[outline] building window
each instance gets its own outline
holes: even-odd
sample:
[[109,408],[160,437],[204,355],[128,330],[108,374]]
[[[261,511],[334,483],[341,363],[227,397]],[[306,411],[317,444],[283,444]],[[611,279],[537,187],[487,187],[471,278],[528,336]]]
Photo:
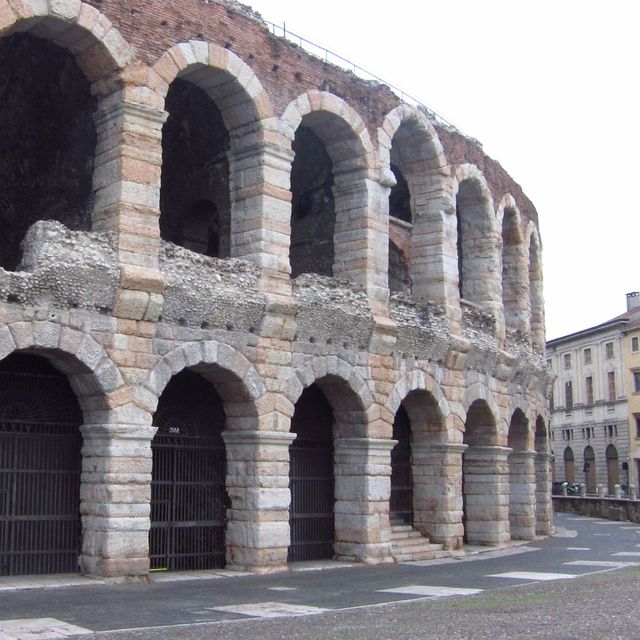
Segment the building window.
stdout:
[[593,405],[593,380],[591,376],[587,376],[585,380],[586,394],[586,405]]
[[585,348],[584,351],[584,363],[587,364],[591,364],[592,360],[591,348]]
[[569,369],[571,366],[571,354],[565,354],[564,357],[564,367],[565,369]]
[[640,438],[640,415],[637,414],[633,417],[635,417],[635,425],[636,429],[635,436],[636,438]]
[[553,412],[555,407],[554,406],[554,393],[552,389],[550,396],[550,411]]
[[639,350],[639,339],[636,335],[636,337],[632,337],[631,342],[631,348],[633,352],[638,352]]
[[634,393],[640,393],[640,370],[635,370],[631,373],[633,373],[633,379]]
[[565,383],[565,409],[571,409],[573,406],[572,383],[570,380]]
[[613,342],[609,342],[605,344],[606,359],[611,359],[614,357],[613,346]]
[[615,372],[611,371],[607,373],[608,389],[608,402],[612,402],[616,400],[616,391],[615,376]]

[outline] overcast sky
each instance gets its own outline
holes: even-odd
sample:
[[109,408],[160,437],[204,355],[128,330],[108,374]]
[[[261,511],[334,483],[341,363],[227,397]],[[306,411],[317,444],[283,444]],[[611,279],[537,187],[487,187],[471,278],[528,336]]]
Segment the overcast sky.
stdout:
[[640,289],[640,274],[637,269],[640,208],[637,193],[637,158],[640,153],[640,34],[640,2],[633,0],[594,1],[590,0],[453,0],[446,2],[399,0],[325,0],[316,3],[297,0],[252,0],[251,6],[267,19],[335,52],[402,89],[456,125],[463,132],[480,140],[487,154],[499,161],[530,197],[538,211],[543,243],[547,336],[549,340],[605,321],[625,311],[625,293]]

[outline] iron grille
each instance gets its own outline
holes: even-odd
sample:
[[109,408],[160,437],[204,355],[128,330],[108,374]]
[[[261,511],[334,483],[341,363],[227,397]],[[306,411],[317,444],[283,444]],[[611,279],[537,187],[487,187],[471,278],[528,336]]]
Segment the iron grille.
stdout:
[[0,363],[0,575],[22,575],[72,572],[77,571],[80,534],[79,497],[81,461],[80,409],[66,378],[44,359],[16,353]]
[[151,569],[191,570],[220,568],[225,566],[225,516],[228,500],[225,488],[225,449],[220,433],[224,430],[225,419],[222,403],[212,386],[194,372],[184,371],[172,380],[161,397],[154,421],[158,431],[152,444],[153,460],[151,508],[150,555]]

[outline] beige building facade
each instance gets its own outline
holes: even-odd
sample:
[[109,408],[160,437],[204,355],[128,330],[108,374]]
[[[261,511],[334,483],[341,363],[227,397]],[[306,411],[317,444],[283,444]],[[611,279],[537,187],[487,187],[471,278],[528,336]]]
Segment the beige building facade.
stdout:
[[144,576],[152,569],[280,570],[298,560],[331,558],[373,563],[459,552],[464,543],[500,545],[552,532],[547,399],[552,378],[545,364],[541,245],[535,208],[512,178],[480,146],[420,106],[403,103],[385,85],[363,81],[273,35],[260,18],[238,3],[149,0],[134,9],[114,0],[0,0],[0,74],[10,97],[0,105],[1,181],[0,302],[0,498],[3,502],[0,574],[80,572],[105,576]]
[[595,494],[599,485],[604,485],[607,495],[614,495],[615,486],[620,484],[625,492],[628,485],[637,486],[636,466],[637,434],[635,419],[638,409],[636,394],[640,391],[640,376],[633,377],[639,366],[636,357],[638,342],[635,334],[640,314],[638,293],[627,294],[627,312],[605,323],[547,342],[547,362],[556,374],[553,390],[550,430],[551,446],[554,456],[553,478],[558,482],[585,483],[588,493]]

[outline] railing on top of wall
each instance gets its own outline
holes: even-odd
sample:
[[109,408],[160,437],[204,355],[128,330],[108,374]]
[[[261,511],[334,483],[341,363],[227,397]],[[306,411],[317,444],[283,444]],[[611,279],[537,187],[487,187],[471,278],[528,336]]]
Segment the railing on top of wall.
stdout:
[[299,46],[312,55],[325,61],[345,69],[362,79],[368,81],[374,81],[386,86],[391,90],[396,93],[402,102],[409,104],[422,110],[429,118],[442,125],[462,133],[460,129],[449,121],[403,90],[340,55],[312,42],[305,38],[286,29],[286,23],[281,26],[266,20],[261,20],[269,27],[274,36],[281,37]]

